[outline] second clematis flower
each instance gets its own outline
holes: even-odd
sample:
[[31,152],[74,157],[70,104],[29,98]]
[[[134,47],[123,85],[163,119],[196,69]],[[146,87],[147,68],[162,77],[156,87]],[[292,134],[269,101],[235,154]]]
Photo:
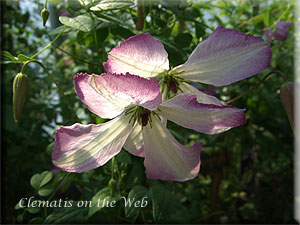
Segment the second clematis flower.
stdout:
[[269,28],[266,28],[264,33],[267,38],[268,41],[271,42],[273,38],[279,41],[283,41],[287,39],[289,32],[288,27],[289,27],[293,24],[290,22],[279,22],[276,24],[276,28],[275,32],[271,32],[273,31]]
[[[171,120],[185,127],[210,134],[218,133],[243,124],[245,120],[244,110],[238,109],[231,106],[199,103],[195,95],[191,94],[180,94],[162,103],[159,83],[153,78],[147,79],[127,73],[125,75],[108,73],[99,75],[78,74],[74,78],[75,91],[79,98],[88,108],[92,112],[103,118],[111,118],[109,122],[97,125],[82,125],[77,123],[71,126],[63,126],[56,131],[54,149],[51,157],[54,165],[66,171],[73,172],[83,172],[103,165],[124,148],[131,154],[145,158],[144,162],[147,178],[154,179],[184,181],[192,179],[198,175],[200,167],[200,159],[201,143],[197,142],[191,147],[182,146],[171,134],[165,126],[164,118]],[[219,101],[212,96],[208,96],[207,101]]]
[[[272,54],[271,50],[267,43],[260,37],[256,37],[250,34],[246,34],[219,26],[205,41],[199,43],[185,63],[172,69],[169,68],[168,55],[160,41],[154,38],[148,33],[136,35],[124,41],[117,47],[111,50],[108,56],[108,61],[102,64],[106,71],[113,73],[123,73],[127,72],[141,76],[146,78],[155,77],[159,78],[162,86],[167,86],[169,90],[176,94],[177,92],[190,93],[197,95],[199,102],[203,103],[203,93],[186,81],[192,81],[219,86],[225,86],[249,77],[263,71],[269,65]],[[221,104],[219,101],[217,105]]]

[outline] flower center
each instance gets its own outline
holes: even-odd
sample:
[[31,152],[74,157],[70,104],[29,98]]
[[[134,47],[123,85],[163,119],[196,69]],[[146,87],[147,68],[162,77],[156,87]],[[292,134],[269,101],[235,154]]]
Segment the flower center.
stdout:
[[163,100],[169,99],[175,96],[180,88],[180,83],[185,82],[187,81],[184,78],[180,77],[180,73],[175,73],[173,72],[173,68],[166,73],[165,75],[158,80],[161,86],[161,92],[163,96],[164,99]]
[[140,106],[136,106],[129,108],[125,113],[125,115],[133,114],[132,115],[129,121],[130,124],[132,120],[133,122],[132,126],[134,126],[137,121],[142,127],[143,127],[147,125],[149,123],[152,128],[151,123],[152,122],[151,115],[152,114],[156,116],[160,119],[160,118],[156,112],[152,111],[149,110]]

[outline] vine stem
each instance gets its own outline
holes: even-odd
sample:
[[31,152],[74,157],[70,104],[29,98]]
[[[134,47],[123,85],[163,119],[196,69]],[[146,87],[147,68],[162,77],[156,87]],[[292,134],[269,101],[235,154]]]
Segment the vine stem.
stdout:
[[[54,196],[60,187],[69,176],[71,174],[70,173],[66,174],[62,179],[61,182],[58,183],[54,191],[53,192],[47,200],[48,201],[50,202],[51,200]],[[47,217],[47,208],[45,204],[44,211],[45,217]]]
[[65,30],[66,29],[66,25],[60,32],[54,39],[55,40],[53,40],[46,46],[29,58],[32,59],[33,59],[42,52],[48,48],[53,45],[53,44],[61,35]]
[[111,178],[114,179],[114,169],[115,159],[113,156],[111,164]]
[[247,91],[242,94],[241,95],[234,98],[225,102],[227,104],[229,104],[241,98],[250,93],[254,90],[270,76],[275,73],[275,74],[279,74],[280,75],[285,79],[287,79],[286,75],[280,71],[276,70],[274,70],[270,72],[266,75],[254,86]]
[[59,85],[55,79],[50,73],[46,67],[39,61],[34,59],[33,59],[26,61],[23,65],[21,71],[22,74],[24,69],[29,63],[33,62],[41,66],[48,75],[52,81],[56,86],[59,92],[64,99],[69,109],[72,113],[77,122],[81,122],[79,118],[77,116],[70,103],[64,93],[62,89]]
[[48,0],[45,0],[44,4],[44,8],[48,9],[47,8],[47,4]]

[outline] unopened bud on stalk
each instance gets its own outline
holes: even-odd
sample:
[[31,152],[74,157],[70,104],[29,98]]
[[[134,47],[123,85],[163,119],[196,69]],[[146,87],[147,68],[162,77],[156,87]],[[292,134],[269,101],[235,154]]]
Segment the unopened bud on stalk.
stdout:
[[116,179],[115,181],[112,177],[109,182],[109,186],[108,184],[109,188],[109,190],[112,197],[116,192],[117,190],[117,184]]
[[45,26],[49,16],[49,11],[45,8],[41,11],[42,23],[43,21],[43,26]]
[[26,93],[28,88],[28,77],[27,75],[22,73],[18,73],[15,77],[13,83],[13,109],[14,119],[16,123],[19,119],[21,115]]
[[294,130],[294,83],[290,82],[283,84],[280,89],[280,98],[284,108],[288,116],[289,122],[293,130]]

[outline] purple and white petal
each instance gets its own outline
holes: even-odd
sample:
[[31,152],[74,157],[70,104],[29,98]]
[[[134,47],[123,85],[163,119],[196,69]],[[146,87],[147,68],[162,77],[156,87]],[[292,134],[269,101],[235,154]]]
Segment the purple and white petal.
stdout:
[[128,72],[132,74],[138,75],[146,78],[159,76],[169,70],[169,66],[168,55],[160,41],[152,37],[149,33],[135,35],[124,41],[117,47],[111,50],[108,56],[108,61],[103,63],[103,65],[106,71],[112,73],[124,73]]
[[97,125],[82,125],[77,123],[71,126],[62,126],[56,131],[54,149],[52,153],[52,160],[54,165],[65,171],[80,173],[103,165],[114,156],[119,153],[122,147],[133,128],[129,123],[130,117],[122,115],[108,122]]
[[194,178],[198,175],[200,167],[200,161],[201,143],[199,142],[195,143],[193,146],[189,147],[182,146],[171,134],[165,126],[161,122],[157,117],[153,116],[151,126],[148,124],[143,130],[144,143],[145,159],[144,163],[146,170],[146,174],[147,178],[152,179],[168,180],[179,181],[186,181]]
[[160,113],[161,115],[183,127],[195,130],[196,131],[208,134],[215,134],[223,132],[228,130],[234,127],[240,126],[246,122],[245,114],[243,109],[239,109],[231,106],[226,105],[222,105],[204,104],[198,102],[196,95],[190,94],[180,94],[169,100],[162,103],[159,107]]
[[187,79],[217,86],[221,86],[228,85],[234,82],[247,78],[264,70],[269,65],[272,54],[271,50],[267,43],[264,42],[262,38],[253,36],[253,35],[241,33],[237,31],[223,28],[220,25],[206,40],[198,44],[198,45],[184,64],[174,68],[174,72],[181,73],[180,76]]
[[140,124],[136,123],[133,129],[133,130],[127,139],[123,147],[126,150],[130,153],[136,156],[143,157],[144,157],[144,143],[142,133],[142,127]]
[[221,106],[224,105],[226,105],[217,98],[211,95],[205,94],[207,93],[202,92],[196,88],[191,85],[184,82],[182,84],[181,82],[179,87],[183,92],[184,93],[188,93],[193,94],[197,96],[197,99],[199,103],[208,104],[212,104]]
[[90,75],[81,73],[75,76],[74,79],[75,89],[76,93],[80,99],[88,108],[92,112],[103,118],[113,118],[118,115],[119,115],[127,108],[136,105],[142,106],[150,110],[155,110],[161,102],[160,86],[155,78],[147,79],[137,76],[128,74],[112,74]]

